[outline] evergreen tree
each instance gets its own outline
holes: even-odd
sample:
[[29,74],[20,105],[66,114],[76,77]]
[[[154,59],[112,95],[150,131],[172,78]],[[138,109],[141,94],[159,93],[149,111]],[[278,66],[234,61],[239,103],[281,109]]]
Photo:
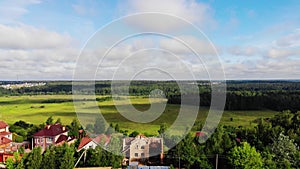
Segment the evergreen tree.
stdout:
[[162,123],[161,125],[160,123],[160,129],[158,130],[159,136],[160,134],[163,138],[165,132],[167,128],[167,127],[166,123]]
[[43,157],[41,165],[41,169],[56,169],[55,162],[56,158],[55,153],[53,147],[50,146],[50,148],[49,146],[43,154]]
[[62,118],[58,118],[55,123],[55,124],[60,123],[58,124],[62,124],[61,119]]
[[73,122],[72,120],[70,127],[69,125],[69,130],[68,135],[71,136],[75,136],[77,139],[79,137],[79,133],[80,125],[77,119],[73,119]]
[[97,134],[101,134],[105,133],[106,130],[105,121],[102,116],[97,118],[96,119],[94,126],[94,133]]
[[48,117],[48,119],[46,120],[46,124],[49,125],[54,124],[54,120],[52,116]]
[[40,169],[41,167],[42,158],[42,154],[41,150],[42,151],[41,147],[35,147],[26,157],[24,161],[25,167],[25,168],[30,169]]
[[106,131],[106,134],[109,135],[113,133],[114,133],[114,127],[112,123],[110,123],[110,124]]
[[64,143],[62,147],[64,148],[64,152],[61,159],[57,159],[61,161],[60,164],[60,165],[59,169],[73,169],[73,168],[75,164],[74,154],[74,150],[71,147]]
[[115,131],[117,132],[121,131],[120,130],[118,123],[115,125]]

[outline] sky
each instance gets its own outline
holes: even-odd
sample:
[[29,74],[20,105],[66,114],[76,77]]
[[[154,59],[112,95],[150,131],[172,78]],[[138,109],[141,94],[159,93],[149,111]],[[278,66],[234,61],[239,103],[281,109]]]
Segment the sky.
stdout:
[[0,80],[61,80],[84,79],[169,79],[227,79],[300,79],[300,2],[296,0],[275,1],[263,0],[253,0],[249,1],[235,0],[222,1],[218,0],[100,0],[0,0]]

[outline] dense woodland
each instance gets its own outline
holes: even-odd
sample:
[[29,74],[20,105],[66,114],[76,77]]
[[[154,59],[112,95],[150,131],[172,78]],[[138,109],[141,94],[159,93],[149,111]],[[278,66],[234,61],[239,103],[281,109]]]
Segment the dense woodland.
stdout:
[[[269,109],[277,111],[290,110],[293,112],[300,110],[300,81],[227,81],[226,84],[227,88],[225,110],[248,110]],[[174,81],[132,81],[129,90],[131,95],[147,96],[155,89],[159,89],[163,91],[168,100],[168,103],[175,104],[180,104],[181,102],[180,95],[186,95],[192,99],[194,94],[192,91],[187,91],[181,92],[176,82]],[[72,94],[72,82],[66,82],[52,81],[54,82],[49,82],[44,86],[28,88],[8,89],[0,88],[0,95],[25,95],[48,94]],[[211,89],[209,81],[199,81],[198,85],[200,96],[200,106],[210,106],[211,96]],[[108,81],[99,81],[95,83],[95,93],[98,95],[111,95],[111,83]],[[76,85],[78,89],[84,93],[90,93],[91,91],[87,89],[89,84],[83,83],[80,85]],[[121,80],[114,90],[115,90],[122,94],[125,89]],[[190,82],[186,81],[179,82],[188,86]],[[3,84],[12,83],[13,82],[1,82]]]

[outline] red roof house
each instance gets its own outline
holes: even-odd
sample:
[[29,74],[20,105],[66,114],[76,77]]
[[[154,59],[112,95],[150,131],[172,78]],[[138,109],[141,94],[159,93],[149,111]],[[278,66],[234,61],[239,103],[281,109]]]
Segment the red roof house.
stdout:
[[8,127],[8,124],[3,121],[0,121],[0,129]]
[[56,123],[58,124],[50,125],[46,125],[45,128],[39,131],[33,135],[34,142],[33,140],[34,147],[40,146],[44,151],[48,146],[52,145],[55,145],[64,141],[67,141],[68,139],[68,131],[65,126],[60,125],[62,124]]
[[96,147],[97,146],[101,144],[101,143],[105,143],[104,144],[105,147],[110,141],[110,135],[107,135],[101,134],[94,138],[91,138],[87,136],[82,138],[82,139],[78,147],[77,151],[79,151],[83,149],[88,149],[90,148],[95,149]]
[[8,124],[3,121],[0,121],[0,152],[4,152],[9,151],[11,150],[12,142],[12,133],[9,132],[9,128]]

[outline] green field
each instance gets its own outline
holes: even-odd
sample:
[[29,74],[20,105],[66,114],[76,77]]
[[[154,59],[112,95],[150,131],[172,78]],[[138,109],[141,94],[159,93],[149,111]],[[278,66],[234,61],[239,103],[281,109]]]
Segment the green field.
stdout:
[[[71,95],[35,95],[33,96],[12,96],[0,97],[0,119],[5,121],[10,124],[20,120],[35,124],[40,124],[46,121],[49,116],[53,116],[54,119],[61,118],[62,124],[69,124],[76,116],[74,106]],[[181,105],[175,105],[171,104],[167,105],[163,114],[153,122],[144,124],[132,122],[128,120],[118,113],[114,105],[114,102],[110,99],[106,100],[100,98],[106,98],[106,96],[96,96],[100,100],[96,103],[100,108],[102,114],[109,123],[118,123],[121,129],[126,130],[130,132],[135,130],[142,133],[156,134],[160,124],[164,123],[171,125],[176,119]],[[261,110],[257,111],[224,111],[220,124],[235,126],[244,126],[249,127],[255,125],[254,120],[261,117],[273,117],[277,112],[268,110]],[[131,97],[131,102],[134,106],[136,108],[140,110],[147,110],[150,106],[148,98],[140,97]],[[87,108],[85,112],[78,111],[88,122],[93,123],[96,112],[91,111]],[[199,121],[204,122],[208,113],[208,108],[200,108],[197,119]],[[124,103],[121,98],[117,103],[119,105],[123,105]],[[157,99],[156,102],[163,101]],[[83,108],[88,107],[86,104]]]

